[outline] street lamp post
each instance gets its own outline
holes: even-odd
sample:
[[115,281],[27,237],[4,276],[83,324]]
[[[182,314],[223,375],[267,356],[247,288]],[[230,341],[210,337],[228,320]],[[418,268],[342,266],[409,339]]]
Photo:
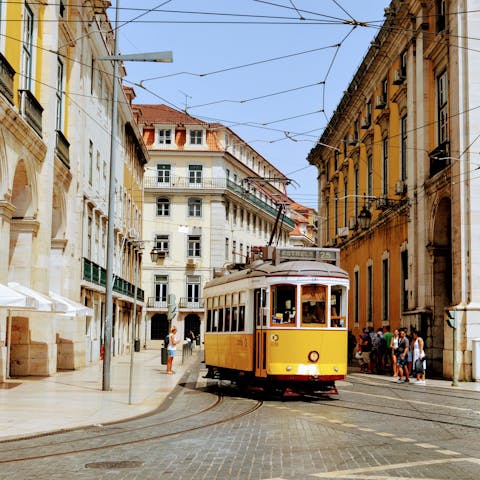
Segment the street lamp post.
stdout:
[[120,24],[119,19],[119,0],[117,0],[115,8],[115,28],[114,51],[112,56],[106,56],[98,57],[97,60],[113,61],[112,115],[112,122],[110,144],[110,166],[108,200],[108,219],[106,265],[106,309],[104,335],[104,350],[103,373],[102,390],[110,390],[110,377],[112,350],[111,344],[112,340],[113,288],[114,227],[115,211],[116,142],[117,132],[118,110],[118,75],[119,67],[118,62],[123,61],[172,62],[172,51],[124,55],[119,55],[118,29]]

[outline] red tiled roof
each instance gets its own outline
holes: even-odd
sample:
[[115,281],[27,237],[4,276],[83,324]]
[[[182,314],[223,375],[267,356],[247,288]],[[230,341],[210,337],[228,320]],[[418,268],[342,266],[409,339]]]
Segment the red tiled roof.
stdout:
[[133,107],[138,113],[138,123],[151,124],[157,123],[172,124],[179,125],[177,124],[192,125],[206,125],[206,123],[185,113],[162,104],[156,104],[152,105],[146,104],[134,104]]

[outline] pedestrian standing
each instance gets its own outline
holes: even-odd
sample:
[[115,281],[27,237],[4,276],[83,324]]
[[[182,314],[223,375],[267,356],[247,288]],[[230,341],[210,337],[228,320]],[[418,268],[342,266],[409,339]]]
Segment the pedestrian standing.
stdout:
[[400,332],[400,338],[398,342],[398,346],[396,351],[398,372],[399,380],[398,378],[397,383],[409,383],[409,373],[407,365],[408,361],[409,341],[406,334],[406,330],[402,329]]
[[360,335],[360,343],[362,355],[363,360],[367,368],[363,371],[366,373],[372,373],[372,361],[371,357],[372,347],[372,343],[368,328],[365,328],[362,335]]
[[393,377],[397,377],[398,379],[398,375],[397,356],[398,342],[400,338],[398,329],[395,329],[393,335],[391,339],[390,344],[392,359]]
[[178,338],[176,337],[177,329],[174,325],[171,329],[169,336],[169,340],[167,348],[167,368],[166,373],[171,374],[176,373],[172,369],[174,359],[176,351],[176,346],[179,342]]
[[193,352],[194,344],[196,337],[193,331],[191,330],[188,331],[187,337],[190,341],[189,345],[191,354]]
[[413,365],[414,371],[416,378],[412,383],[416,384],[425,385],[425,363],[424,341],[419,335],[418,330],[413,330]]
[[390,325],[384,326],[383,340],[384,338],[384,359],[383,364],[386,369],[393,369],[392,360],[392,351],[391,342],[394,335],[393,334],[390,329]]

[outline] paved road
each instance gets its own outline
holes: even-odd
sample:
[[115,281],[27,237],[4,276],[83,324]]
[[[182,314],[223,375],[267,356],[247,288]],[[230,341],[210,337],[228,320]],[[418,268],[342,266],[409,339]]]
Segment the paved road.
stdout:
[[227,385],[218,390],[214,382],[204,380],[199,365],[187,373],[169,399],[153,414],[127,422],[75,430],[68,432],[0,444],[0,479],[137,479],[286,479],[353,479],[384,480],[404,478],[477,480],[480,476],[480,406],[477,393],[389,383],[357,374],[340,383],[339,399],[312,399],[300,401],[240,397]]

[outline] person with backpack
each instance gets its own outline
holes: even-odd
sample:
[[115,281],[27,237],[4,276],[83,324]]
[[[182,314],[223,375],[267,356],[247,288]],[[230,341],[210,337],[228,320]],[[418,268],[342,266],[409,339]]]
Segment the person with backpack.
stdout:
[[174,359],[176,351],[176,346],[179,342],[178,338],[176,337],[177,329],[174,325],[171,329],[170,334],[167,336],[165,341],[167,350],[167,366],[166,373],[171,374],[176,373],[172,369]]

